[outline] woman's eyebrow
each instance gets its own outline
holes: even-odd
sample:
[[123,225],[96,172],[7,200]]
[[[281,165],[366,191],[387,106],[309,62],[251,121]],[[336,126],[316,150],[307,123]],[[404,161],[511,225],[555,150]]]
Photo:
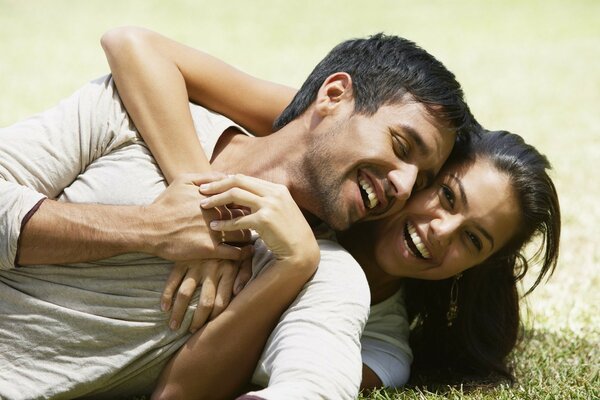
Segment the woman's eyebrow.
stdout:
[[449,177],[452,178],[458,187],[460,195],[461,202],[463,203],[463,207],[467,210],[469,209],[469,205],[467,196],[462,183],[461,179],[457,176],[453,174],[449,174]]
[[[469,206],[468,202],[468,198],[464,189],[461,179],[457,176],[453,174],[449,174],[449,177],[453,179],[457,186],[460,194],[460,198],[462,203],[465,210],[468,210]],[[494,248],[494,240],[491,234],[486,230],[478,223],[474,223],[475,228],[490,242],[491,246],[492,252]]]

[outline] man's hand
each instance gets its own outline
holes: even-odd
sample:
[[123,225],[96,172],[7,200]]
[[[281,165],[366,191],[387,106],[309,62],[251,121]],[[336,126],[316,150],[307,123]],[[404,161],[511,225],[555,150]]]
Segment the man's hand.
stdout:
[[161,309],[168,312],[173,304],[169,325],[172,330],[177,330],[180,326],[188,306],[197,287],[201,286],[199,301],[189,329],[193,333],[204,325],[207,321],[216,318],[229,304],[231,298],[241,290],[250,278],[250,258],[239,262],[227,260],[205,260],[177,262],[174,266],[165,286],[161,299]]
[[[250,234],[248,230],[240,230],[232,232],[216,232],[208,227],[209,222],[216,219],[230,219],[244,215],[243,210],[215,209],[202,209],[199,202],[205,197],[200,194],[198,187],[200,183],[209,182],[224,175],[216,173],[198,175],[184,175],[179,177],[150,205],[145,208],[145,217],[151,225],[146,242],[147,252],[169,260],[178,261],[205,259],[209,258],[239,260],[246,258],[252,253],[249,244]],[[235,247],[223,242],[236,243]]]

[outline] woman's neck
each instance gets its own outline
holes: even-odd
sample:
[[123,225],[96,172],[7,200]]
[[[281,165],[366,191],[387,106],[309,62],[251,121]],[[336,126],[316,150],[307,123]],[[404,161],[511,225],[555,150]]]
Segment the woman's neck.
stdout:
[[371,222],[366,222],[355,226],[344,232],[338,234],[339,241],[359,263],[365,273],[369,286],[371,294],[371,305],[376,304],[390,297],[399,289],[401,282],[401,278],[389,274],[380,268],[375,257],[373,240],[375,236],[373,230],[375,223]]

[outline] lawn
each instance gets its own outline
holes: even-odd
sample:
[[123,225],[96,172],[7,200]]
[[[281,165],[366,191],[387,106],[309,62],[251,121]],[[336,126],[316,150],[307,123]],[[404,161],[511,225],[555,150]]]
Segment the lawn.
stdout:
[[86,1],[0,0],[0,127],[51,106],[90,79],[106,73],[108,68],[98,41],[102,33],[111,27],[128,24],[145,26],[212,53],[260,77],[298,86],[318,60],[339,41],[382,31],[411,38],[442,60],[459,77],[472,109],[482,124],[491,129],[506,129],[520,134],[547,154],[555,168],[553,174],[562,202],[563,236],[559,266],[551,280],[527,297],[526,328],[523,342],[513,356],[517,379],[516,385],[493,388],[438,388],[438,394],[424,387],[370,394],[369,399],[430,399],[443,398],[491,399],[540,398],[600,398],[600,249],[597,238],[600,233],[600,182],[593,166],[600,158],[600,1],[544,1],[372,1],[226,1],[90,0]]

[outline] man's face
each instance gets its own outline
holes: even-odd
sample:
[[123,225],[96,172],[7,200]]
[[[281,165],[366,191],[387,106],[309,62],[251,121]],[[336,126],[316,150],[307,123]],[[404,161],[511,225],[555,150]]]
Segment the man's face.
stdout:
[[380,218],[402,208],[414,188],[418,190],[430,185],[449,155],[455,139],[455,132],[440,126],[420,103],[404,101],[400,103],[381,106],[373,116],[367,116],[353,113],[353,102],[342,104],[336,112],[319,123],[315,130],[320,130],[311,143],[304,161],[303,169],[306,179],[307,191],[310,195],[305,208],[337,230],[347,229],[350,225],[360,221]]

